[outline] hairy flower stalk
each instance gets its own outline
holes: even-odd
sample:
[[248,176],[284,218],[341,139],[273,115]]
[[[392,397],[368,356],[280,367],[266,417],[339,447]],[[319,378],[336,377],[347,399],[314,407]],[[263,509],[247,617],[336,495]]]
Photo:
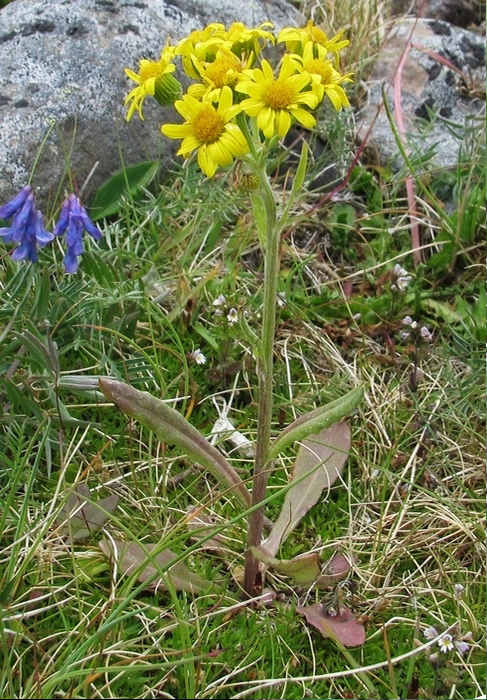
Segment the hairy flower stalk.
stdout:
[[[275,200],[267,174],[264,169],[259,173],[260,184],[252,199],[260,196],[264,206],[264,221],[266,226],[265,239],[264,285],[263,317],[261,343],[257,360],[257,367],[259,398],[257,440],[253,474],[252,505],[255,506],[265,499],[268,477],[272,464],[267,458],[270,443],[273,402],[273,352],[275,328],[276,301],[279,266],[280,231],[277,224]],[[259,578],[259,562],[252,553],[252,547],[257,547],[261,544],[264,519],[264,508],[258,508],[249,515],[247,547],[244,576],[244,589],[251,597]]]

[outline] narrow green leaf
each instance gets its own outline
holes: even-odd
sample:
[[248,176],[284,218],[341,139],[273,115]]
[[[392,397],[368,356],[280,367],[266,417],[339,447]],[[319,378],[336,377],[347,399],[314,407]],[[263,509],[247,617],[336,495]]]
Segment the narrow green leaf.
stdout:
[[159,161],[148,161],[128,167],[116,174],[97,191],[91,209],[91,219],[95,221],[113,214],[119,210],[124,196],[128,194],[135,194],[139,188],[143,187],[148,185],[158,171],[159,165]]
[[211,587],[212,583],[193,572],[180,560],[171,567],[171,561],[178,556],[169,549],[165,549],[151,556],[151,552],[159,546],[153,543],[141,546],[134,542],[130,543],[114,541],[101,540],[99,545],[103,553],[112,559],[116,560],[118,565],[125,575],[130,575],[137,572],[137,580],[141,582],[150,580],[146,588],[161,590],[168,590],[172,588],[178,591],[184,591],[195,594],[201,593]]
[[308,436],[332,425],[351,413],[359,404],[363,397],[363,388],[357,387],[338,399],[301,416],[282,431],[271,446],[267,458],[270,461],[296,441],[301,441]]
[[268,229],[267,217],[264,199],[259,191],[250,192],[250,196],[252,207],[252,211],[259,236],[260,243],[264,245],[267,237]]
[[302,144],[302,148],[300,158],[294,179],[292,186],[291,195],[291,200],[295,198],[301,189],[303,185],[307,167],[309,149],[307,141],[303,140]]
[[218,480],[222,480],[230,487],[231,491],[245,507],[249,507],[251,502],[250,493],[239,475],[231,466],[222,454],[213,446],[182,416],[163,401],[145,392],[140,391],[120,381],[109,379],[99,379],[99,387],[107,399],[115,404],[122,412],[135,418],[144,425],[153,431],[161,441],[176,445],[181,449],[191,458],[209,470]]

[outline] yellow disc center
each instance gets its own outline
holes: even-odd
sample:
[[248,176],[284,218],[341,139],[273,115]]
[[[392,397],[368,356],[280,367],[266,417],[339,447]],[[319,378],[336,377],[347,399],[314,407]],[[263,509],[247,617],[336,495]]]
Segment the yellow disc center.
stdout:
[[322,84],[327,84],[331,82],[332,74],[332,69],[330,61],[325,61],[318,59],[314,59],[305,64],[305,70],[310,73],[320,74]]
[[160,62],[152,61],[145,60],[140,63],[139,70],[140,79],[141,83],[142,83],[151,78],[159,76],[162,72]]
[[285,81],[275,80],[267,89],[264,96],[264,100],[267,105],[268,106],[274,109],[280,109],[288,107],[293,102],[294,96],[294,91]]
[[237,58],[233,58],[230,56],[220,56],[212,63],[206,67],[205,73],[205,77],[212,81],[216,87],[220,88],[226,85],[233,85],[236,81],[237,76],[236,73],[242,70],[241,66]]
[[218,139],[224,130],[225,123],[221,116],[216,111],[213,106],[209,105],[203,105],[193,121],[193,128],[195,137],[202,143],[213,143]]

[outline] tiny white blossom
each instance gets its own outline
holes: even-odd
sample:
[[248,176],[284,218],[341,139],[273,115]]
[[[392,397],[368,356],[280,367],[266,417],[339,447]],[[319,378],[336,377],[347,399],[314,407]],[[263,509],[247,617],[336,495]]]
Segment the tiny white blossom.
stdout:
[[189,358],[193,360],[196,364],[201,365],[206,363],[206,358],[199,348],[198,348],[189,354]]
[[396,264],[393,270],[393,274],[395,278],[395,284],[392,285],[393,290],[397,288],[401,291],[405,291],[412,279],[412,276],[408,274],[408,272],[398,264]]
[[361,312],[357,313],[353,315],[353,318],[355,321],[359,321],[361,318],[362,314],[360,313]]
[[216,298],[212,302],[214,306],[218,306],[222,305],[226,303],[226,299],[224,295],[222,294],[221,294]]
[[408,331],[401,331],[400,336],[402,339],[406,339],[409,338],[410,334]]
[[412,318],[409,316],[407,316],[403,318],[402,323],[405,325],[411,325],[413,322]]
[[424,636],[427,640],[431,640],[438,636],[438,632],[435,627],[431,626],[427,628],[422,632]]
[[458,652],[462,655],[468,651],[470,647],[466,642],[462,641],[455,641],[455,646]]
[[454,647],[452,635],[448,634],[444,634],[440,639],[438,642],[438,646],[439,646],[441,651],[445,653],[454,649]]
[[432,334],[427,327],[423,326],[422,328],[421,326],[420,332],[421,336],[428,342],[431,342],[433,338]]
[[457,583],[454,585],[454,589],[455,597],[459,598],[462,594],[465,588],[464,588],[463,584],[459,583]]
[[227,319],[230,324],[235,324],[238,320],[238,313],[236,309],[235,308],[231,308],[227,316]]
[[411,329],[415,330],[417,328],[418,324],[416,321],[412,321],[411,325]]

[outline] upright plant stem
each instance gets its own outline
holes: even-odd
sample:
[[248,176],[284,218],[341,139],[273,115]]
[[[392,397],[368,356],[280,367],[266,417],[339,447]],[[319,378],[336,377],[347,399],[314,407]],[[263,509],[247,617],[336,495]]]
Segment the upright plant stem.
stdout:
[[[253,204],[258,197],[260,208],[260,220],[256,217],[264,252],[264,289],[262,335],[257,365],[259,399],[258,416],[258,428],[252,490],[252,506],[265,499],[268,476],[271,465],[267,459],[270,443],[273,402],[273,353],[275,329],[275,318],[278,274],[279,270],[279,254],[280,236],[276,220],[276,210],[274,197],[270,183],[264,169],[259,174],[261,182],[258,191],[253,194]],[[259,573],[259,563],[253,555],[250,548],[259,546],[262,538],[264,515],[263,507],[255,510],[249,516],[244,578],[244,588],[248,595],[254,595]],[[254,214],[257,207],[254,203]]]

